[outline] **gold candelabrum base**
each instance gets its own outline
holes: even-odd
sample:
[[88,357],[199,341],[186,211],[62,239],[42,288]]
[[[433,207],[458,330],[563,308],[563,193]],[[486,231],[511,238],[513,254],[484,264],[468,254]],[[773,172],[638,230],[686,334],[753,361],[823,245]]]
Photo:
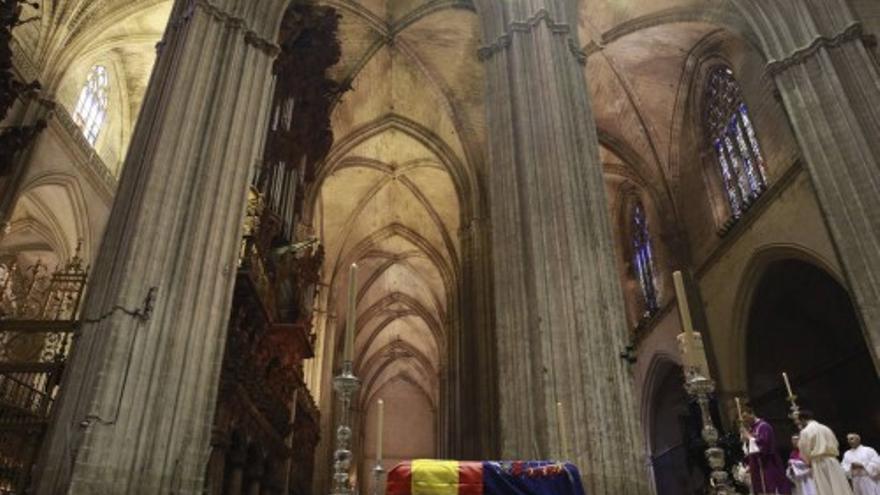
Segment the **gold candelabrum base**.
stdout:
[[689,396],[695,399],[700,407],[703,425],[701,435],[707,446],[705,456],[712,471],[709,476],[709,480],[711,489],[710,493],[717,495],[732,495],[736,493],[731,483],[729,474],[725,469],[725,457],[724,450],[719,447],[719,433],[712,418],[710,408],[710,399],[715,390],[715,384],[713,380],[702,375],[697,368],[690,367],[685,369],[685,380],[684,387]]

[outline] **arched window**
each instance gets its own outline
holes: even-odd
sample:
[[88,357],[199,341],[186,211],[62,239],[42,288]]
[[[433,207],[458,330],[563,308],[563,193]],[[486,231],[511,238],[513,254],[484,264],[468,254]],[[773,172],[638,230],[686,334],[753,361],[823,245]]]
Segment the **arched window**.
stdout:
[[81,129],[88,142],[94,146],[106,118],[108,102],[108,95],[109,77],[105,67],[98,65],[93,67],[79,97],[73,116],[75,122]]
[[725,66],[718,66],[710,72],[706,89],[706,102],[705,127],[714,155],[719,167],[724,187],[733,216],[737,219],[766,188],[766,179],[763,156],[740,89],[731,69]]
[[655,281],[655,273],[652,243],[644,208],[641,202],[637,202],[633,208],[632,221],[633,265],[635,273],[640,285],[644,299],[647,314],[652,314],[659,309],[658,293]]

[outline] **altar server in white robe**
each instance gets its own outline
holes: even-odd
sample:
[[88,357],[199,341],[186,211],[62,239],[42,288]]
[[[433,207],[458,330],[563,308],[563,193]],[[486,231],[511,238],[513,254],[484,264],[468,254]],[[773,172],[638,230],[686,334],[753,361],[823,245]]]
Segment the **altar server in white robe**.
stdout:
[[798,422],[802,429],[798,445],[801,457],[811,468],[818,495],[852,495],[853,493],[841,464],[838,460],[839,450],[839,444],[833,432],[826,426],[814,420],[813,414],[809,411],[803,409],[798,416]]
[[875,449],[862,445],[860,436],[855,433],[851,433],[846,436],[850,448],[844,455],[842,465],[847,475],[851,479],[855,495],[880,495],[880,457]]
[[818,495],[810,467],[801,457],[798,446],[799,439],[799,435],[792,435],[792,449],[788,463],[786,474],[793,484],[792,495]]

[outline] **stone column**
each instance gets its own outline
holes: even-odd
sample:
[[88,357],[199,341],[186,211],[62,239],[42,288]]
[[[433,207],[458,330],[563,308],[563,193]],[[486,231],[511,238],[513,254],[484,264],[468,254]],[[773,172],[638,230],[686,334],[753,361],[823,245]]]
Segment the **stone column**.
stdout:
[[492,284],[491,236],[484,219],[477,217],[472,219],[460,231],[462,259],[462,275],[458,289],[456,330],[450,334],[450,345],[454,348],[453,363],[449,367],[449,382],[454,388],[452,396],[454,405],[451,409],[451,445],[453,456],[463,459],[498,458],[497,397],[497,367],[495,358],[496,346],[494,338]]
[[261,150],[272,94],[271,66],[279,49],[274,44],[286,0],[176,0],[127,156],[113,208],[95,266],[83,312],[83,325],[65,374],[62,393],[44,449],[37,494],[79,493],[176,494],[202,493],[215,404],[241,236],[249,174]]
[[863,42],[862,27],[845,0],[735,0],[736,5],[757,37],[769,62],[766,70],[776,83],[806,163],[830,232],[840,258],[876,364],[880,355],[880,172],[880,67]]
[[[478,0],[477,5],[483,24],[484,47],[479,52],[487,67],[490,144],[491,224],[492,228],[502,456],[510,458],[571,458],[583,471],[586,491],[592,495],[627,495],[648,493],[644,449],[635,405],[632,375],[619,355],[628,341],[623,299],[615,261],[597,139],[584,72],[584,55],[578,48],[574,2],[559,0]],[[563,402],[569,452],[563,455],[555,404]]]

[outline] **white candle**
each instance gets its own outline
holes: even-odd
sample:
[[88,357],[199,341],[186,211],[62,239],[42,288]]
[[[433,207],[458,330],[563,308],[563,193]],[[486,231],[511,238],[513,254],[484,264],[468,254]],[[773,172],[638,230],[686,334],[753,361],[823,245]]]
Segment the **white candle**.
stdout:
[[683,330],[688,333],[693,334],[694,330],[689,307],[687,295],[684,283],[683,276],[681,271],[674,271],[673,276],[674,284],[677,302]]
[[353,263],[350,267],[348,300],[346,332],[345,335],[343,360],[350,362],[353,360],[356,313],[356,284],[357,264]]
[[384,405],[384,401],[380,398],[377,403],[378,407],[377,432],[377,442],[376,451],[377,465],[381,463],[383,455],[383,437]]
[[682,271],[675,271],[673,275],[676,297],[678,303],[678,307],[684,331],[692,333],[694,331],[690,312],[689,308],[687,295],[684,283]]
[[739,397],[735,397],[735,401],[737,412],[738,418],[741,422],[742,420],[742,408],[741,404],[740,399]]
[[557,402],[556,407],[557,411],[558,432],[560,439],[561,454],[562,460],[566,460],[569,454],[568,449],[568,439],[566,433],[563,406],[561,402]]
[[790,382],[788,376],[786,372],[783,372],[782,374],[789,398],[794,397],[794,396]]
[[680,317],[685,337],[685,357],[684,355],[685,364],[692,367],[697,365],[697,358],[695,354],[694,343],[694,331],[688,303],[687,295],[684,284],[682,273],[681,271],[674,271],[673,276],[674,284]]

